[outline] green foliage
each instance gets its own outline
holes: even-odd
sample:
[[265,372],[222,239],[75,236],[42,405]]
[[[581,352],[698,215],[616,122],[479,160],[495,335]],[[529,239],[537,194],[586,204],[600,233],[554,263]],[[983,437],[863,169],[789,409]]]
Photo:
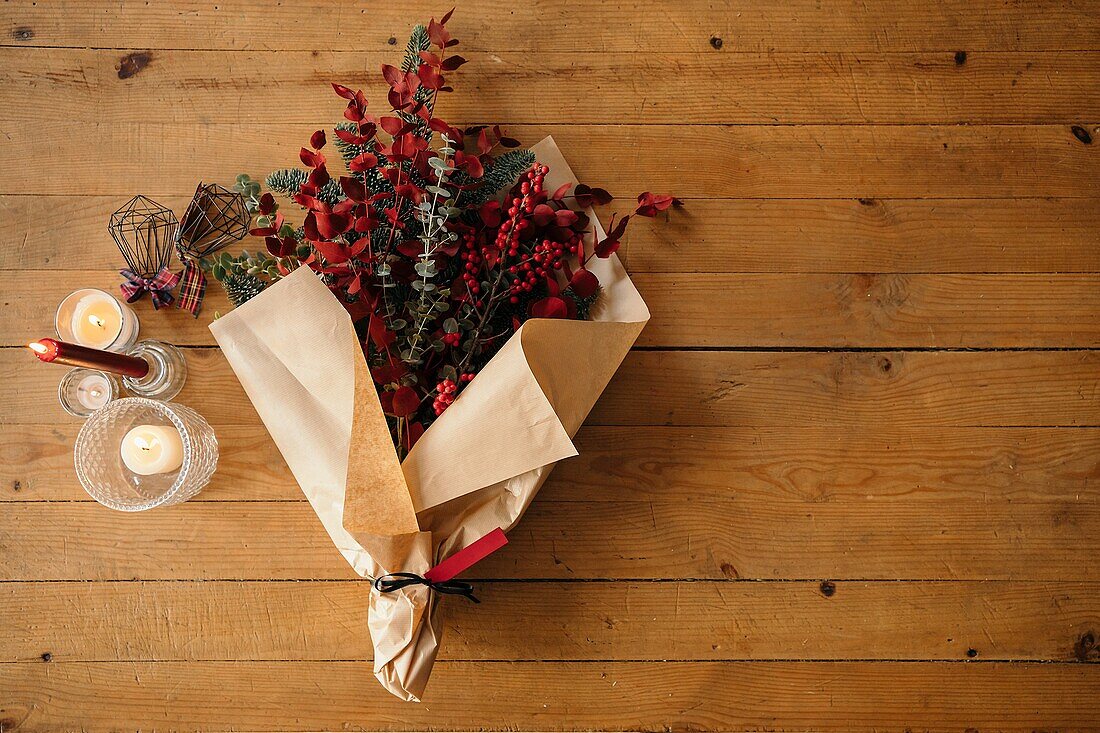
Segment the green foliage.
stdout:
[[256,214],[259,210],[259,200],[261,189],[259,182],[252,180],[248,174],[242,173],[237,176],[234,184],[230,189],[241,194],[245,200],[246,208],[250,214]]
[[591,308],[599,299],[602,288],[597,288],[596,292],[586,298],[581,298],[570,288],[563,291],[562,295],[567,298],[573,301],[576,306],[578,320],[590,320]]
[[[481,185],[466,195],[466,203],[478,205],[493,198],[503,189],[508,188],[524,173],[532,167],[535,161],[535,156],[532,151],[524,149],[509,150],[497,157],[491,167],[487,168],[481,180]],[[457,181],[464,184],[472,180],[467,177],[460,178],[456,176]]]
[[233,305],[239,306],[256,296],[266,288],[266,282],[248,273],[230,273],[220,282]]
[[421,61],[419,53],[430,49],[431,43],[427,29],[424,25],[418,24],[413,29],[406,47],[405,55],[401,67],[402,71],[408,72],[417,70]]
[[[309,175],[306,171],[291,168],[274,171],[266,177],[265,183],[271,191],[287,197],[291,197],[299,192],[300,187],[308,180]],[[345,197],[336,180],[329,180],[319,191],[317,198],[330,205],[334,205]]]

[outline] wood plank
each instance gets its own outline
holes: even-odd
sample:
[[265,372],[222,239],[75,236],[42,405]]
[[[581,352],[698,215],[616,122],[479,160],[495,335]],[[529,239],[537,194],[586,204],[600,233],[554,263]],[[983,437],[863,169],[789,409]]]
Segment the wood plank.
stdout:
[[1000,731],[1097,730],[1093,701],[1100,682],[1100,665],[1021,663],[776,662],[767,664],[706,662],[654,663],[635,662],[545,663],[442,662],[437,664],[422,705],[409,705],[388,694],[374,681],[370,662],[41,663],[0,664],[0,719],[8,730],[23,733],[69,729],[92,731],[186,729],[193,730],[289,730],[310,729],[423,730],[445,725],[456,730],[556,730],[560,729],[661,730],[668,728],[700,730],[845,731],[994,729]]
[[[472,574],[485,579],[540,579],[794,579],[1099,580],[1100,568],[1080,560],[1100,551],[1100,507],[1083,500],[1024,502],[945,501],[940,503],[819,503],[737,496],[688,503],[648,501],[536,502],[511,536],[509,546],[479,564]],[[5,504],[0,549],[8,559],[0,570],[0,580],[353,579],[352,571],[331,543],[310,507],[300,502],[190,503],[166,510],[125,515],[88,502]]]
[[706,276],[665,273],[637,275],[634,280],[654,315],[638,342],[644,347],[844,347],[902,348],[1091,347],[1100,344],[1100,275],[948,275],[860,274],[846,275],[738,274]]
[[[588,418],[588,425],[670,425],[690,427],[752,426],[884,427],[1100,426],[1100,353],[1091,351],[971,352],[631,352]],[[0,398],[0,424],[75,424],[56,402],[56,387],[63,368],[38,364],[25,349],[0,349],[0,376],[10,388]],[[221,353],[215,349],[188,349],[189,379],[177,401],[196,406],[216,428],[232,425],[257,426],[259,419]]]
[[[913,348],[1095,347],[1100,344],[1100,274],[981,274],[966,275],[840,274],[768,274],[742,273],[706,276],[676,273],[640,274],[632,278],[654,314],[638,345],[653,347],[746,347]],[[53,332],[53,312],[42,303],[58,303],[71,291],[91,285],[115,292],[121,277],[114,271],[61,270],[57,271],[0,271],[0,345],[19,346]],[[216,345],[208,327],[215,315],[233,309],[220,286],[213,285],[199,319],[173,307],[154,313],[147,297],[138,307],[143,336],[181,344]]]
[[[1067,126],[645,126],[611,125],[510,125],[509,131],[528,145],[552,134],[580,179],[627,198],[649,189],[693,197],[785,198],[931,197],[940,198],[1039,197],[1093,198],[1100,194],[1100,145],[1083,144]],[[8,124],[1,129],[0,160],[8,167],[18,166],[23,175],[0,180],[0,193],[114,194],[123,202],[137,192],[154,197],[192,191],[197,180],[231,181],[241,171],[260,177],[274,168],[297,164],[297,153],[315,125],[187,124],[151,121],[143,123],[85,123],[76,135],[68,123]],[[320,121],[338,120],[340,107],[334,103],[331,113],[317,112]]]
[[[1044,428],[908,428],[840,429],[832,427],[749,428],[583,427],[575,442],[581,456],[561,462],[539,494],[539,502],[663,501],[684,503],[738,496],[762,502],[778,498],[816,503],[942,504],[965,499],[991,502],[1098,501],[1100,491],[1100,430]],[[64,425],[0,425],[0,502],[93,501],[74,480],[71,449],[80,425],[75,421]],[[264,428],[256,426],[218,427],[221,455],[214,481],[191,501],[305,501]]]
[[[801,273],[1030,272],[1100,272],[1100,247],[1095,246],[1096,231],[1100,230],[1100,199],[931,200],[881,199],[845,200],[738,200],[692,199],[677,214],[671,225],[663,219],[635,219],[618,254],[632,274],[655,272],[797,272]],[[0,269],[62,269],[115,270],[122,260],[106,229],[110,213],[123,202],[118,196],[85,195],[72,197],[0,195]],[[181,213],[189,196],[171,196],[157,200]],[[620,201],[603,212],[628,213],[630,201]],[[258,240],[248,239],[229,250],[258,249]],[[80,245],[80,260],[72,259],[74,242]],[[64,236],[59,236],[56,221],[65,221]]]
[[[794,0],[780,4],[748,0],[717,6],[706,0],[687,0],[651,9],[620,1],[593,4],[579,0],[517,4],[501,0],[485,0],[475,10],[459,9],[449,26],[467,49],[492,51],[584,51],[715,52],[710,38],[722,38],[721,52],[810,51],[939,51],[1097,49],[1100,24],[1089,3],[1050,0],[1006,5],[999,0],[946,0],[929,6],[896,0],[872,3],[849,0],[822,5],[812,0]],[[271,4],[258,0],[222,0],[215,5],[195,0],[119,6],[107,0],[72,0],[63,7],[31,0],[14,0],[0,6],[2,45],[128,48],[200,48],[228,50],[391,50],[403,46],[411,26],[440,12],[437,2],[370,6],[369,11],[352,4],[325,4],[323,11],[303,2]]]
[[[438,112],[444,119],[490,119],[505,123],[607,123],[609,109],[617,123],[817,124],[1066,123],[1100,119],[1100,101],[1093,91],[1100,87],[1100,52],[970,54],[961,65],[952,51],[920,54],[661,53],[640,58],[634,53],[601,53],[579,58],[573,53],[468,53],[468,64],[450,78],[458,93],[441,96]],[[371,99],[384,100],[388,89],[378,72],[383,63],[398,63],[401,52],[300,52],[146,51],[143,69],[122,79],[118,70],[127,52],[122,50],[0,49],[0,106],[9,110],[8,120],[35,124],[55,116],[59,98],[73,118],[110,122],[139,122],[170,119],[182,123],[316,124],[319,111],[332,106],[331,80],[365,90]],[[752,80],[726,86],[721,94],[714,94],[715,79]],[[270,93],[271,79],[278,79],[278,94]]]
[[[561,660],[900,659],[916,660],[965,659],[972,648],[982,660],[1077,661],[1080,638],[1096,628],[1097,583],[832,583],[768,583],[694,582],[575,584],[535,582],[478,584],[479,605],[447,602],[441,660]],[[364,582],[214,582],[54,583],[0,583],[0,614],[6,619],[7,632],[0,642],[0,660],[38,662],[47,651],[54,661],[370,660],[372,647],[368,628],[358,621],[366,616],[370,589]],[[77,608],[95,608],[93,613],[73,613]]]

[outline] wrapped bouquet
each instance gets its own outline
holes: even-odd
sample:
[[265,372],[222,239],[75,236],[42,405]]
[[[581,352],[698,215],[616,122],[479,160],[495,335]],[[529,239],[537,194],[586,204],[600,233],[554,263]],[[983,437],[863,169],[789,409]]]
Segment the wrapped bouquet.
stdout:
[[[347,102],[343,121],[333,132],[346,175],[329,175],[325,131],[316,131],[299,156],[305,168],[277,171],[266,178],[267,190],[244,175],[236,183],[256,217],[251,234],[264,239],[265,254],[220,255],[204,264],[239,307],[210,325],[214,336],[332,540],[357,573],[374,581],[367,620],[375,649],[375,675],[389,691],[407,700],[421,699],[439,645],[441,594],[460,593],[473,599],[472,589],[453,577],[503,542],[503,535],[517,523],[556,462],[576,454],[573,437],[648,319],[649,312],[614,253],[632,215],[652,216],[680,203],[672,197],[643,193],[634,211],[603,229],[590,208],[612,199],[606,191],[578,183],[552,139],[524,151],[498,127],[455,128],[434,114],[438,96],[451,90],[445,77],[465,62],[450,50],[458,43],[445,28],[449,15],[413,31],[402,67],[383,66],[391,112],[378,118],[369,113],[364,93],[334,83],[335,92]],[[305,211],[296,225],[279,208],[280,197]]]

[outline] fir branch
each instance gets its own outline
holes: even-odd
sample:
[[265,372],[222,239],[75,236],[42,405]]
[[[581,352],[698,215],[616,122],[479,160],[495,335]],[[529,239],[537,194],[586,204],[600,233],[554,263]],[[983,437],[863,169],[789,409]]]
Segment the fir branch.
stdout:
[[430,38],[426,27],[421,24],[417,24],[412,30],[409,40],[406,47],[405,55],[401,67],[403,72],[416,71],[421,63],[420,52],[429,50],[431,46]]
[[[508,151],[495,158],[492,166],[487,168],[480,181],[480,185],[469,193],[467,197],[468,204],[479,205],[491,199],[504,189],[508,188],[524,173],[532,167],[535,161],[535,154],[530,150],[522,149]],[[456,176],[456,182],[467,185],[476,181],[463,173],[463,177]]]
[[[299,169],[290,169],[276,170],[268,175],[265,181],[268,188],[273,192],[280,194],[289,198],[298,193],[301,187],[308,179],[309,174]],[[343,192],[335,180],[329,180],[318,193],[317,198],[331,206],[335,205],[345,198]]]

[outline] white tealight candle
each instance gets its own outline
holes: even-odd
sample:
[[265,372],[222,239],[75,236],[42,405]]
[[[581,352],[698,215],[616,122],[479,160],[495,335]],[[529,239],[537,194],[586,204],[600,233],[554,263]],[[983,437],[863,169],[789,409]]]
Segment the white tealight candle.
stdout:
[[75,397],[80,404],[91,411],[98,410],[108,403],[111,393],[111,387],[105,374],[91,373],[79,380],[75,387]]
[[173,427],[146,425],[142,425],[131,429],[124,437],[121,446],[121,456],[124,463],[129,470],[138,475],[149,475],[175,472],[183,463],[183,446],[180,432]]
[[74,307],[71,324],[74,342],[85,347],[102,349],[111,345],[122,332],[122,318],[118,304],[107,294],[95,290],[80,298]]

